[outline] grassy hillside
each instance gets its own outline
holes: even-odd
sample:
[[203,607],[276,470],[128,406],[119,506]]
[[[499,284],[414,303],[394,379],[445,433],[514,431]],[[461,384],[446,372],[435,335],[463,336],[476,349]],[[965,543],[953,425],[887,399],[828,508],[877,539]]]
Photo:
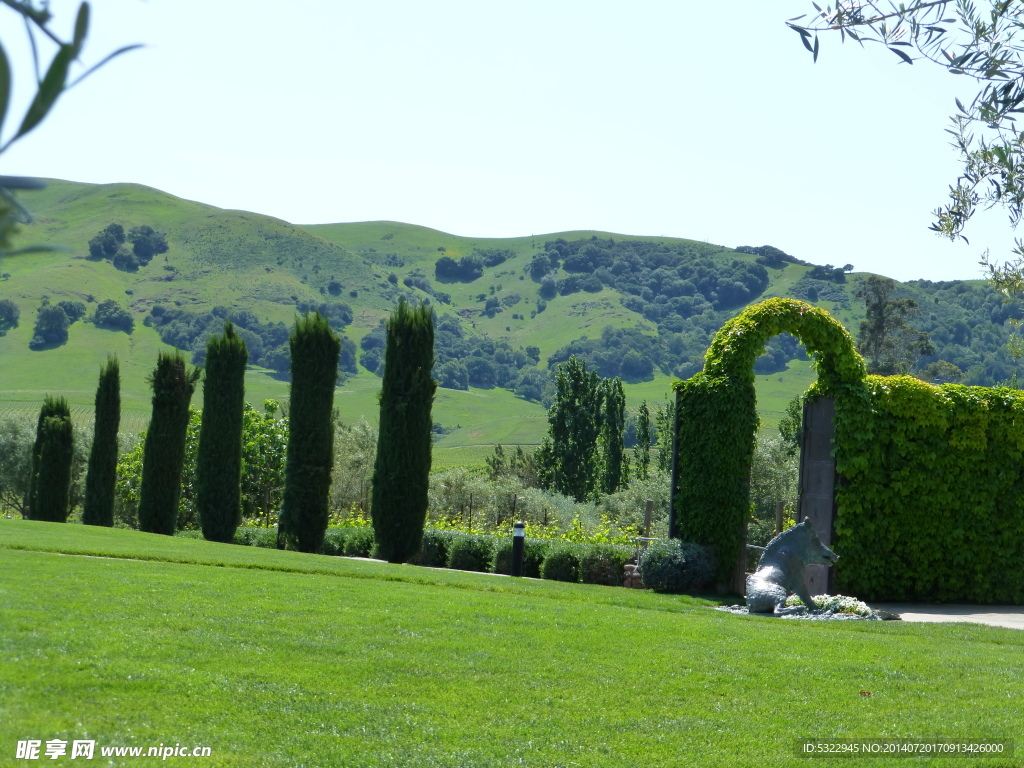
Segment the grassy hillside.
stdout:
[[[358,765],[363,766],[680,766],[709,766],[794,765],[798,738],[1021,739],[1023,635],[1011,630],[976,625],[887,622],[806,622],[723,614],[699,598],[301,554],[83,526],[0,520],[0,560],[6,565],[0,638],[7,663],[0,666],[1,710],[9,765],[19,739],[95,740],[95,759],[116,767],[136,764],[132,757],[103,756],[103,747],[209,746],[201,764],[212,766]],[[984,761],[1000,766],[1021,765],[1018,757]],[[975,764],[955,757],[934,762],[952,766]],[[869,763],[884,766],[901,762],[875,756]]]
[[[94,185],[52,180],[45,190],[25,194],[24,201],[38,218],[22,230],[20,244],[41,243],[66,247],[67,252],[12,257],[1,263],[0,298],[14,301],[20,311],[20,325],[0,333],[0,410],[36,410],[44,392],[66,396],[83,415],[91,406],[98,369],[108,353],[117,353],[122,365],[124,407],[130,419],[143,424],[150,408],[146,378],[165,345],[150,313],[155,308],[180,313],[247,312],[261,323],[291,325],[300,307],[326,301],[345,304],[352,316],[338,327],[362,362],[361,345],[388,315],[399,296],[430,299],[439,317],[449,317],[468,339],[507,345],[508,351],[539,349],[539,369],[546,370],[548,358],[584,337],[597,340],[610,331],[641,335],[666,349],[685,345],[685,356],[642,377],[627,378],[628,407],[665,400],[675,377],[695,371],[715,325],[743,307],[716,309],[677,324],[677,335],[639,306],[657,309],[649,297],[624,293],[608,282],[542,299],[543,283],[530,267],[549,241],[657,244],[717,265],[759,269],[767,276],[754,301],[777,295],[807,298],[810,265],[789,262],[764,270],[755,255],[685,239],[574,232],[506,239],[466,238],[411,224],[380,222],[300,226],[257,214],[220,209],[133,184]],[[440,444],[451,447],[498,443],[539,443],[546,426],[543,406],[499,386],[471,386],[467,389],[439,389],[434,420],[453,430]],[[165,234],[170,250],[134,272],[119,271],[107,260],[89,258],[87,242],[110,223],[129,229],[146,224]],[[1002,329],[980,331],[977,320],[955,306],[958,294],[939,300],[935,284],[914,287],[922,303],[932,301],[929,319],[962,353],[964,371],[971,365],[992,378],[1007,369],[963,347],[965,336],[997,347]],[[790,398],[806,389],[814,377],[807,361],[781,358],[773,372],[756,378],[764,427],[773,428]],[[45,300],[83,302],[90,315],[70,326],[66,344],[37,351],[29,349],[37,309]],[[344,420],[376,419],[379,378],[360,363],[337,390],[336,402]],[[824,290],[816,302],[853,329],[860,322],[863,304],[851,297],[862,277],[854,275],[846,285],[816,284]],[[247,400],[288,399],[287,376],[252,364],[246,376]],[[438,258],[474,258],[500,252],[502,262],[484,267],[478,278],[465,282],[435,276]],[[135,320],[134,333],[102,329],[87,321],[98,304],[111,298],[129,311]],[[587,276],[568,269],[568,258],[545,275],[554,285]],[[993,301],[987,296],[969,297],[974,304]]]

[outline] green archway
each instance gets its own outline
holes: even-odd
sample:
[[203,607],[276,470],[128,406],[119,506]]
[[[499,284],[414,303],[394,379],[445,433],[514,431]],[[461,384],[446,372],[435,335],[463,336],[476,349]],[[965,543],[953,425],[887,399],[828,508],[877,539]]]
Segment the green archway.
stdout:
[[677,479],[673,500],[677,534],[684,539],[713,547],[717,562],[719,582],[725,581],[735,568],[740,552],[743,523],[749,512],[749,477],[758,423],[753,366],[768,340],[781,332],[789,332],[801,340],[812,357],[818,378],[812,392],[839,398],[863,393],[866,369],[848,331],[826,311],[796,300],[773,298],[749,307],[722,327],[706,353],[703,371],[685,381],[677,382]]

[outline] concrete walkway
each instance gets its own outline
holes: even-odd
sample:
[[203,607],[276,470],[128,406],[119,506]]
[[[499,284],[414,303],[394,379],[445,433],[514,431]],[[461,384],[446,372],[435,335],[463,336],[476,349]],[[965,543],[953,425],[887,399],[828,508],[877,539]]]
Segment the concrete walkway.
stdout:
[[1024,606],[939,605],[895,603],[871,603],[870,607],[896,614],[904,621],[913,622],[961,622],[978,623],[1020,630],[1024,630]]

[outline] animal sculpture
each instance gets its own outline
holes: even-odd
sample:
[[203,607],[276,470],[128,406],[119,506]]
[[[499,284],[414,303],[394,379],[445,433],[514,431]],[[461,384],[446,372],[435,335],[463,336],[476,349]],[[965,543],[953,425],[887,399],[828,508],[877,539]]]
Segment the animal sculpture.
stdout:
[[[833,551],[823,544],[807,520],[774,537],[763,552],[756,572],[746,578],[746,602],[750,613],[765,613],[772,612],[777,615],[801,612],[815,607],[806,585],[805,567],[812,564],[833,565],[838,557]],[[784,603],[792,592],[798,596],[805,605],[786,608]]]

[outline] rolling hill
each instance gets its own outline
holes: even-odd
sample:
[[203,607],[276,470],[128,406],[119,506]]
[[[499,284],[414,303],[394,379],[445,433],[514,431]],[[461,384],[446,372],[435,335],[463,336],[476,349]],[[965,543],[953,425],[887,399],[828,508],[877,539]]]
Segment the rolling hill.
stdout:
[[[449,385],[438,390],[434,419],[449,430],[440,446],[538,443],[546,427],[543,390],[550,380],[549,363],[576,353],[588,358],[604,375],[624,375],[629,406],[666,399],[672,379],[698,371],[704,349],[719,324],[747,304],[773,295],[812,299],[854,330],[864,309],[853,293],[864,276],[801,262],[773,248],[734,249],[685,239],[575,231],[509,239],[466,238],[396,221],[301,226],[258,214],[219,209],[135,184],[94,185],[52,180],[46,189],[22,197],[37,219],[24,227],[18,243],[57,245],[68,251],[10,257],[0,264],[0,300],[13,301],[20,313],[18,325],[0,325],[0,410],[35,410],[45,393],[67,396],[79,418],[89,417],[99,365],[111,351],[121,358],[125,420],[133,428],[144,426],[149,408],[148,376],[159,350],[172,344],[193,351],[228,318],[244,329],[252,352],[246,384],[248,400],[288,399],[286,332],[298,312],[322,306],[347,342],[336,403],[343,418],[376,420],[380,325],[400,297],[431,301],[439,317],[438,377]],[[979,378],[1008,371],[997,351],[1005,343],[1008,312],[998,315],[998,298],[981,283],[912,283],[904,287],[926,308],[924,319],[945,334],[945,345],[959,348]],[[789,399],[808,387],[814,374],[795,343],[778,342],[758,364],[759,405],[765,426],[774,426]],[[112,223],[128,232],[146,225],[165,235],[169,250],[137,268],[117,269],[109,259],[90,256],[89,241]],[[65,343],[32,344],[38,308],[61,303],[83,305],[84,317],[70,325]],[[129,333],[90,322],[99,304],[110,299],[131,314],[135,328]]]

